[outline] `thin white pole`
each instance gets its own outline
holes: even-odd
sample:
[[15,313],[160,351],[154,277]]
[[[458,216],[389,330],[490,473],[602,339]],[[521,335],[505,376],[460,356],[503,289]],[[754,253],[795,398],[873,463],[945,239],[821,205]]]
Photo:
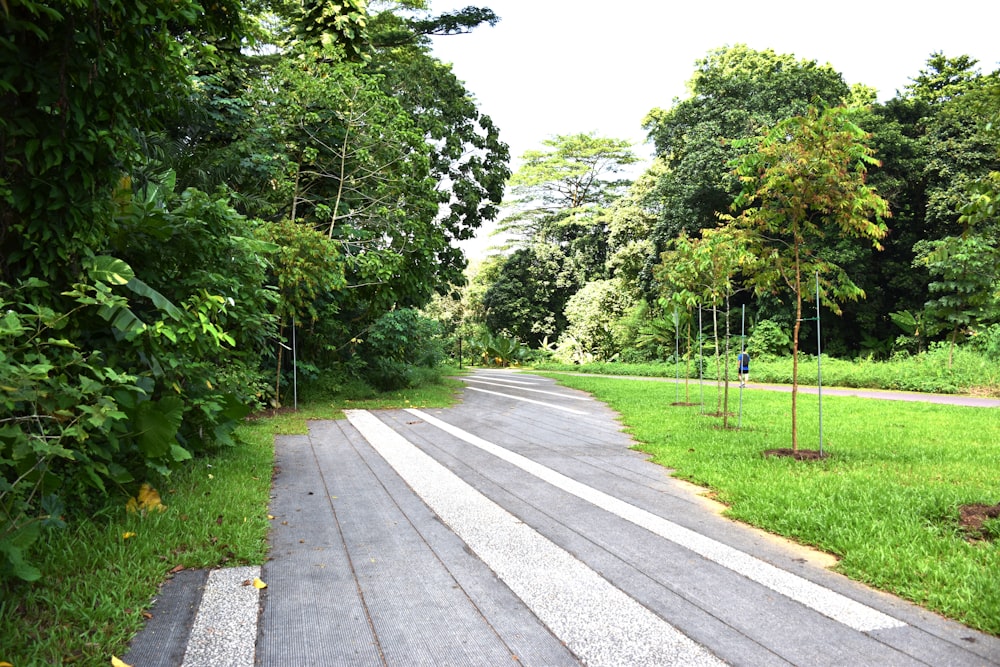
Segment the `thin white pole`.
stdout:
[[296,334],[296,325],[293,319],[292,330],[292,341],[293,363],[293,408],[297,411],[297,357]]
[[675,304],[674,312],[675,342],[675,403],[680,403],[679,398],[679,326],[680,321],[679,319],[678,308]]
[[702,339],[703,335],[702,310],[699,304],[699,377],[700,396],[701,412],[704,413],[704,370],[703,343]]
[[[740,349],[741,357],[745,352],[745,304],[742,305],[741,324],[741,344]],[[738,428],[741,428],[742,420],[743,394],[743,382],[740,382],[738,421]],[[738,358],[737,365],[738,374],[741,369],[741,364]]]
[[821,345],[820,322],[820,297],[818,271],[816,273],[816,311],[817,333],[817,357],[818,379],[818,394],[819,416],[819,446],[820,456],[823,456],[823,426],[822,403],[822,383],[821,360]]

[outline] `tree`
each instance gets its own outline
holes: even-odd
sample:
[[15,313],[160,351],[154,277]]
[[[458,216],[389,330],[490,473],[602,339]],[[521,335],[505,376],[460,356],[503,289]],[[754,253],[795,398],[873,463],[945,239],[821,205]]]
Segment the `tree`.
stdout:
[[441,279],[436,287],[460,283],[465,261],[460,249],[451,242],[471,239],[483,223],[497,218],[506,180],[510,176],[508,146],[500,140],[499,130],[488,115],[481,113],[472,96],[448,65],[432,57],[428,35],[455,35],[467,33],[482,25],[495,25],[499,18],[490,9],[467,7],[462,10],[424,18],[404,18],[390,11],[383,11],[372,17],[369,27],[374,47],[368,70],[375,74],[384,92],[398,102],[422,132],[428,148],[430,174],[437,184],[440,207],[435,225],[446,242],[436,253],[437,272]]
[[652,235],[656,248],[654,257],[664,250],[667,243],[683,229],[692,235],[715,224],[717,211],[725,211],[741,187],[729,170],[728,164],[749,146],[736,141],[761,134],[781,120],[802,113],[814,98],[835,105],[852,94],[841,75],[830,67],[765,50],[760,52],[740,44],[714,50],[696,63],[696,71],[688,84],[689,98],[676,100],[670,109],[652,109],[643,122],[659,158],[665,160],[669,169],[662,173],[658,186],[658,220]]
[[588,282],[569,298],[564,309],[568,325],[557,343],[561,345],[572,341],[572,345],[597,360],[611,360],[623,350],[625,331],[621,321],[636,304],[624,288],[621,279],[608,279]]
[[171,110],[189,98],[193,54],[202,52],[206,41],[240,40],[243,13],[237,0],[219,0],[206,9],[194,0],[150,0],[142,11],[131,11],[116,0],[2,3],[3,20],[0,29],[0,147],[0,280],[10,281],[33,276],[52,281],[54,296],[81,276],[84,258],[101,253],[108,237],[113,234],[112,199],[121,177],[140,160],[145,133],[157,129]]
[[511,232],[516,236],[515,245],[525,246],[537,242],[557,244],[582,268],[584,281],[606,276],[608,224],[607,209],[623,192],[629,182],[619,176],[625,167],[638,161],[628,141],[600,137],[590,134],[559,135],[543,142],[547,149],[527,151],[522,158],[524,163],[509,181],[514,198],[506,205],[516,211],[501,221],[500,231]]
[[[704,304],[711,305],[713,320],[713,332],[717,382],[725,382],[725,390],[718,395],[717,411],[723,418],[725,428],[728,424],[729,304],[732,296],[742,288],[738,281],[743,271],[752,271],[754,258],[747,248],[746,235],[733,226],[702,230],[701,238],[693,239],[682,233],[661,256],[661,261],[656,270],[656,275],[662,286],[666,301],[687,311],[687,320],[691,321],[691,310]],[[724,353],[719,341],[718,308],[726,306],[726,343]],[[723,373],[719,354],[724,354],[726,366]]]
[[967,234],[960,236],[951,236],[938,240],[926,240],[916,243],[914,264],[929,269],[932,279],[928,288],[930,298],[923,307],[931,323],[931,332],[949,330],[949,368],[951,367],[954,350],[960,331],[975,328],[982,323],[994,322],[1000,312],[1000,301],[997,297],[997,277],[1000,272],[1000,244],[996,235]]
[[864,181],[868,166],[877,164],[867,143],[869,136],[851,121],[851,111],[845,107],[812,107],[805,114],[782,121],[755,143],[757,150],[734,162],[735,172],[744,188],[732,205],[739,215],[726,218],[739,229],[747,230],[750,247],[758,259],[747,281],[762,293],[788,287],[794,296],[796,318],[793,335],[792,449],[798,449],[797,431],[798,351],[804,300],[808,300],[810,277],[815,274],[820,281],[820,299],[837,313],[841,301],[865,296],[840,267],[828,259],[829,236],[868,238],[876,248],[887,232],[883,220],[890,215],[887,203]]
[[485,323],[491,331],[516,336],[522,343],[537,347],[544,339],[553,340],[566,328],[567,322],[564,310],[568,299],[580,288],[579,272],[572,262],[557,245],[537,243],[529,247],[519,249],[503,260],[482,298]]

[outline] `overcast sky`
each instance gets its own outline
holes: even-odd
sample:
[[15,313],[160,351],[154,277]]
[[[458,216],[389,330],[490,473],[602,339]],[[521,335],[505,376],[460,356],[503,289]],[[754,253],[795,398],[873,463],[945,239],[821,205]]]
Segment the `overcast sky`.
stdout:
[[931,53],[940,50],[950,57],[967,54],[977,59],[984,73],[1000,68],[1000,0],[960,0],[930,4],[893,0],[842,0],[815,4],[798,0],[686,0],[481,0],[431,0],[431,12],[442,13],[474,4],[491,8],[502,20],[494,27],[482,26],[470,34],[433,38],[434,54],[454,66],[454,71],[476,97],[481,111],[494,119],[515,160],[526,150],[540,148],[543,140],[554,135],[587,132],[636,142],[638,155],[646,159],[651,153],[640,124],[653,107],[669,108],[675,98],[683,98],[696,61],[715,48],[739,43],[833,65],[849,84],[862,83],[878,89],[880,101],[890,99],[924,68]]

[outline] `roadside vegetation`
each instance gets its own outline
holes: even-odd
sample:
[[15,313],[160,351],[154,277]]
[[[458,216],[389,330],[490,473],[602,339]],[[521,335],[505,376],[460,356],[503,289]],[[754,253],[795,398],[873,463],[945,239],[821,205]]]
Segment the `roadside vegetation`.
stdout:
[[[869,358],[841,359],[824,356],[818,366],[815,355],[800,356],[799,381],[804,384],[816,386],[820,369],[824,386],[1000,397],[1000,368],[992,357],[967,347],[955,351],[950,369],[948,365],[949,350],[946,345],[940,345],[927,352],[914,355],[904,354],[882,361]],[[593,362],[585,364],[569,364],[550,361],[529,362],[532,368],[593,374],[658,377],[689,379],[689,386],[698,384],[698,356],[689,361],[645,363]],[[750,381],[760,383],[792,384],[792,359],[786,356],[766,355],[752,359]],[[715,359],[703,356],[704,382],[715,387]],[[730,383],[736,382],[735,349],[728,370]]]
[[[829,396],[823,398],[824,459],[806,460],[764,455],[764,451],[786,446],[790,434],[788,394],[760,391],[743,391],[741,428],[736,429],[738,401],[731,399],[730,429],[723,429],[721,418],[706,415],[698,406],[674,406],[675,388],[671,383],[555,374],[559,383],[589,392],[615,409],[640,449],[678,477],[706,487],[711,497],[727,505],[727,516],[831,553],[839,559],[836,570],[850,577],[902,597],[985,632],[1000,636],[1000,591],[995,584],[1000,565],[1000,519],[988,519],[977,529],[962,527],[960,508],[967,505],[997,505],[1000,501],[1000,449],[996,444],[1000,426],[1000,410]],[[818,403],[815,395],[801,395],[799,435],[804,447],[818,447]],[[714,386],[706,391],[706,404],[715,404]]]
[[355,394],[324,394],[313,386],[303,388],[308,397],[296,411],[283,410],[255,415],[236,428],[237,445],[197,459],[169,476],[154,481],[149,492],[136,499],[135,511],[130,511],[124,496],[67,525],[49,525],[35,544],[30,558],[40,571],[40,580],[30,583],[11,579],[0,584],[0,660],[17,666],[69,664],[102,666],[109,664],[111,655],[124,656],[129,640],[142,628],[151,602],[162,582],[181,569],[263,564],[267,554],[268,510],[274,461],[274,436],[306,433],[308,419],[339,419],[344,408],[373,409],[409,407],[442,407],[452,404],[459,382],[440,378],[419,388],[385,393],[354,386]]

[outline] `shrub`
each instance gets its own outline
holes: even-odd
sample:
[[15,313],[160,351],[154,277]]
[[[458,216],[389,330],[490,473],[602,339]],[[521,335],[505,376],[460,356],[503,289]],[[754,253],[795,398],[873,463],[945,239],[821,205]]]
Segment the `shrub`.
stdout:
[[792,344],[792,339],[788,331],[775,321],[767,319],[757,323],[748,339],[748,347],[756,357],[767,356],[782,356],[787,355],[791,352]]
[[398,309],[385,314],[369,329],[358,351],[364,364],[362,372],[363,378],[382,391],[394,390],[414,386],[417,379],[416,368],[431,369],[437,367],[445,357],[439,323],[423,316],[413,309]]

